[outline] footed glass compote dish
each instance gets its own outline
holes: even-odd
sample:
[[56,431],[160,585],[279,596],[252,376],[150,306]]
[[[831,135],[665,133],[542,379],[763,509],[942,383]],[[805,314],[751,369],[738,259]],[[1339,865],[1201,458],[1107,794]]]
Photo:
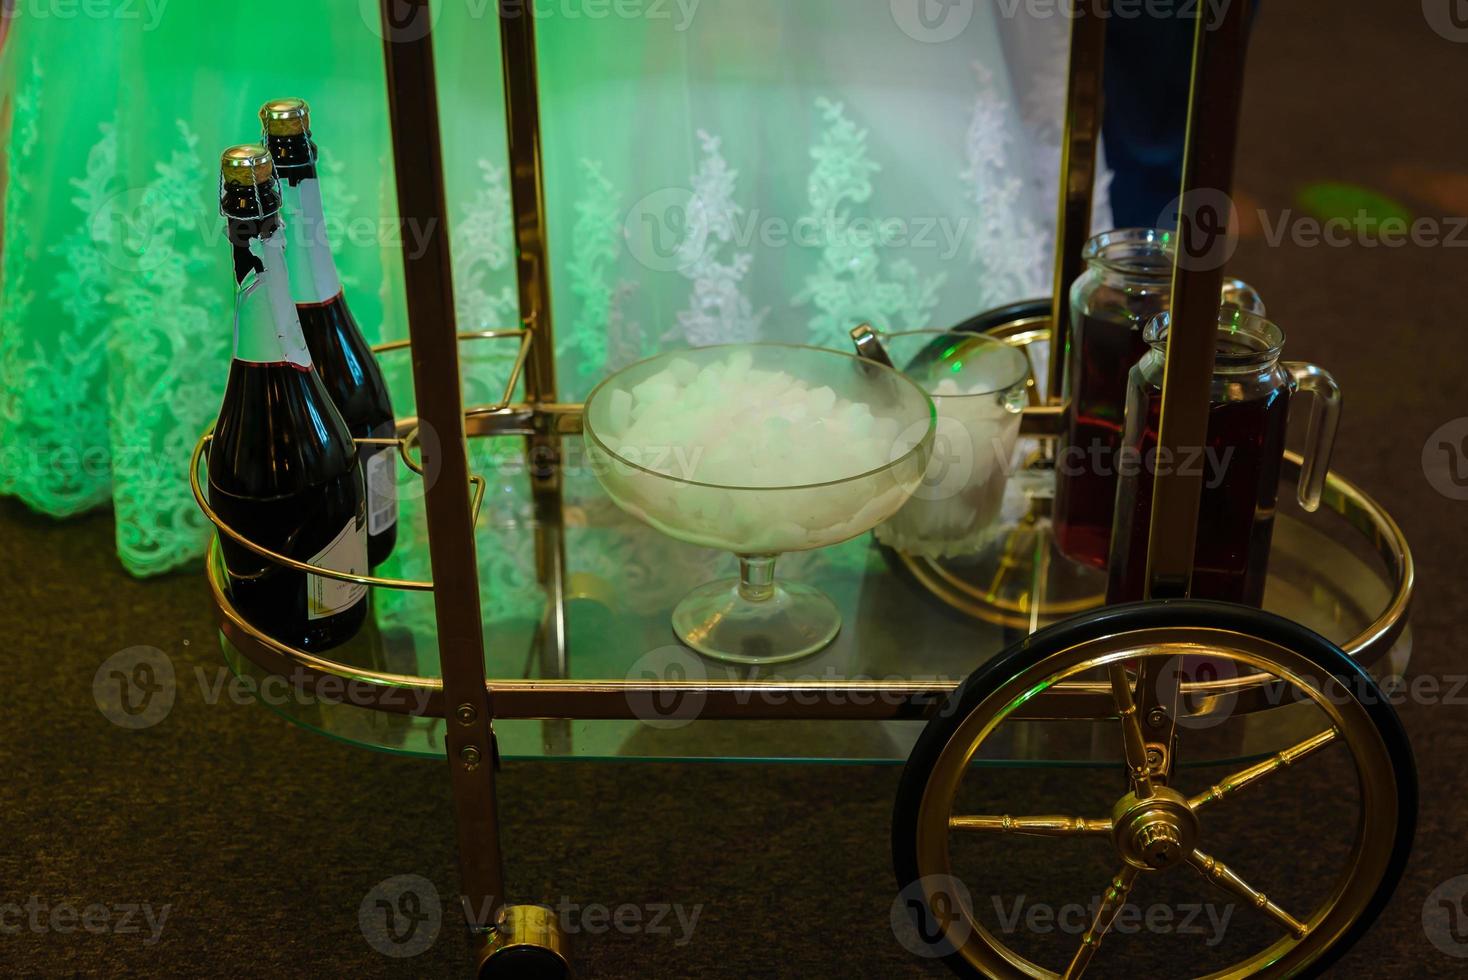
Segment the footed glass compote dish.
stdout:
[[779,554],[830,546],[864,533],[896,513],[920,484],[932,449],[936,420],[934,405],[922,389],[896,371],[838,351],[782,344],[739,344],[669,352],[627,367],[599,384],[584,405],[584,440],[594,473],[612,499],[628,513],[676,539],[737,554],[740,577],[699,586],[678,603],[671,618],[676,635],[692,649],[716,659],[745,664],[778,664],[814,653],[832,641],[841,625],[835,604],[816,588],[773,578]]

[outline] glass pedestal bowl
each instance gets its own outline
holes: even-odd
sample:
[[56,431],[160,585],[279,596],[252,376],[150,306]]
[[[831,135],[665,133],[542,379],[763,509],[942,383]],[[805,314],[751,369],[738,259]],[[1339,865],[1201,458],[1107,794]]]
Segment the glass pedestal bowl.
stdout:
[[671,618],[675,634],[689,647],[712,658],[743,664],[779,664],[814,653],[834,639],[841,620],[834,603],[816,588],[774,580],[774,562],[781,553],[827,547],[866,532],[895,513],[920,484],[931,452],[937,420],[932,402],[920,388],[896,371],[835,350],[759,342],[673,351],[639,362],[607,378],[590,393],[584,407],[584,439],[589,463],[606,492],[624,511],[680,541],[733,552],[740,560],[740,577],[699,586],[678,603]]

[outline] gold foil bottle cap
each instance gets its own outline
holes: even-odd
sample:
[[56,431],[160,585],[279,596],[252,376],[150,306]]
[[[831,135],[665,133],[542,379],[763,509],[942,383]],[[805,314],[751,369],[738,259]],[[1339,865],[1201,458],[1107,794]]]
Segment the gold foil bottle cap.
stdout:
[[257,144],[242,144],[228,147],[221,156],[220,163],[221,177],[226,184],[252,186],[271,183],[274,178],[272,161],[268,152],[264,146]]
[[310,127],[310,109],[305,100],[298,98],[282,98],[268,101],[261,106],[259,113],[264,131],[268,136],[290,136],[308,132]]
[[230,147],[223,152],[220,159],[220,212],[228,217],[244,220],[266,218],[276,213],[280,206],[280,193],[271,158],[266,148],[258,144],[242,144]]

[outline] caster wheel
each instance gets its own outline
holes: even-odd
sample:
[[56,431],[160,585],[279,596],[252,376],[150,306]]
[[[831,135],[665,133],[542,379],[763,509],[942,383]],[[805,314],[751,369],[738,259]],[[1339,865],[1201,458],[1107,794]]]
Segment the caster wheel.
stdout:
[[[1189,975],[1220,977],[1316,975],[1342,956],[1367,930],[1388,902],[1406,863],[1415,829],[1417,785],[1410,745],[1393,708],[1369,675],[1335,645],[1297,624],[1249,607],[1181,599],[1112,607],[1067,620],[1028,637],[974,673],[952,693],[921,735],[903,772],[893,818],[893,853],[898,885],[925,949],[963,977],[1076,977],[1105,959],[1100,947],[1138,884],[1218,892],[1242,917],[1256,916],[1262,948],[1189,949]],[[1107,693],[1111,701],[1097,717],[1111,717],[1125,782],[1109,812],[1025,816],[972,811],[970,797],[985,793],[984,769],[972,765],[987,740],[1003,725],[1033,724],[1020,718],[1072,718],[1081,702],[1094,706]],[[1117,869],[1109,879],[1075,883],[1081,904],[1098,893],[1070,937],[1054,940],[1055,962],[1037,962],[1013,947],[1036,937],[997,927],[972,895],[994,891],[999,867],[955,862],[977,838],[984,844],[1015,836],[1077,839],[1066,847],[1093,847]],[[1248,805],[1312,762],[1354,784],[1354,792],[1321,798],[1339,818],[1345,861],[1284,882],[1267,878],[1280,847],[1268,841],[1283,825],[1278,809]],[[1309,735],[1187,793],[1183,788],[1192,772],[1178,768],[1194,730],[1221,724],[1262,691],[1270,704],[1301,708]],[[1241,816],[1247,829],[1239,834],[1219,830]],[[1253,862],[1243,875],[1228,862]],[[1310,851],[1314,837],[1288,849]]]

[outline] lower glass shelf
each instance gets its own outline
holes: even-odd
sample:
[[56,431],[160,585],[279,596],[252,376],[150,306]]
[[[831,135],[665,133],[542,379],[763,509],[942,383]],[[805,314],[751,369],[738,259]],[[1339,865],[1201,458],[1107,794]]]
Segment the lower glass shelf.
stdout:
[[[524,472],[511,457],[511,441],[478,440],[473,443],[475,472],[493,473],[476,534],[488,677],[505,680],[626,680],[771,682],[769,691],[756,684],[747,695],[797,718],[719,720],[699,716],[698,695],[628,694],[631,719],[499,718],[495,725],[502,756],[509,759],[694,760],[901,762],[924,724],[921,720],[820,720],[800,717],[800,695],[778,690],[778,681],[931,681],[934,688],[949,690],[1027,631],[965,614],[938,597],[866,535],[836,547],[780,558],[780,576],[818,586],[835,600],[844,622],[833,644],[806,660],[769,668],[735,667],[706,659],[677,643],[668,624],[672,607],[691,586],[733,573],[732,557],[676,542],[626,516],[605,496],[590,474],[573,466],[566,471],[561,527],[536,522]],[[1393,601],[1394,576],[1359,521],[1329,509],[1307,515],[1282,502],[1276,527],[1265,606],[1345,645],[1369,626]],[[442,758],[444,720],[324,701],[287,684],[269,683],[267,674],[222,636],[226,660],[258,693],[258,699],[294,723],[347,742],[395,754]],[[432,594],[378,590],[369,623],[355,639],[325,655],[347,669],[430,678],[440,676]],[[1113,766],[1121,760],[1116,722],[1016,721],[979,765]],[[1318,720],[1290,705],[1237,717],[1207,730],[1189,731],[1180,764],[1224,764],[1273,752],[1311,733]],[[397,550],[378,575],[431,579],[421,500],[404,499]],[[565,645],[544,644],[542,626],[550,602],[537,577],[537,549],[563,547]],[[1377,670],[1400,672],[1410,651],[1410,632],[1402,632]],[[1052,564],[1074,586],[1077,569],[1056,555]]]

